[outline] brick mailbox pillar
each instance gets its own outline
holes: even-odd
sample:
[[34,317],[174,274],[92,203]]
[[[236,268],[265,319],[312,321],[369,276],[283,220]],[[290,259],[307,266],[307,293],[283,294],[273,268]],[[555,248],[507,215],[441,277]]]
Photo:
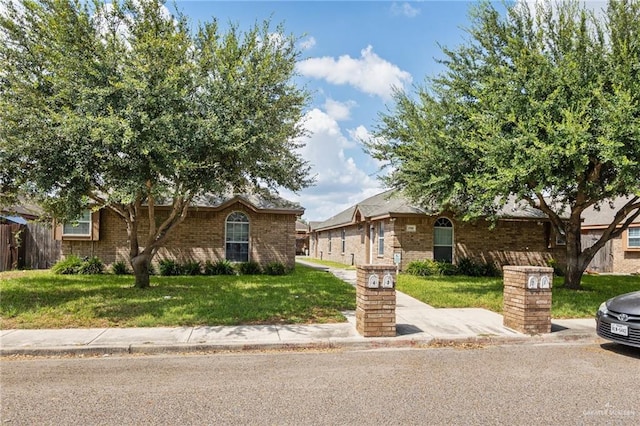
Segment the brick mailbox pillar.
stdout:
[[505,326],[529,335],[551,333],[551,314],[553,269],[548,267],[522,266],[505,266],[503,270],[504,274],[503,322]]
[[363,337],[396,337],[396,294],[395,290],[396,270],[395,265],[362,265],[357,268],[357,279],[356,294],[357,298],[356,315],[356,329]]

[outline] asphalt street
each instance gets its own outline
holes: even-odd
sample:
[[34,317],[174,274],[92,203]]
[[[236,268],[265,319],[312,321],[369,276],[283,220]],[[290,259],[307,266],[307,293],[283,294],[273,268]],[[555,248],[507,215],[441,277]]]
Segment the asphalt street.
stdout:
[[2,392],[1,423],[13,425],[194,425],[217,424],[288,425],[375,425],[379,424],[462,425],[543,425],[640,424],[640,393],[638,389],[640,350],[610,344],[565,343],[492,346],[462,345],[438,348],[327,351],[231,353],[196,355],[112,356],[108,357],[40,359],[6,357],[0,360]]

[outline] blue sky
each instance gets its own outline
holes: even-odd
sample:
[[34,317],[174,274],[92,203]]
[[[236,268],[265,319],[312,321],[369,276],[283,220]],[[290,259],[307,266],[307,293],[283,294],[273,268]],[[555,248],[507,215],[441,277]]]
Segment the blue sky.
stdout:
[[384,1],[177,1],[177,6],[195,23],[209,21],[215,16],[223,27],[230,22],[245,28],[269,18],[273,24],[283,23],[286,32],[301,38],[302,61],[298,64],[299,82],[311,91],[312,99],[305,116],[309,136],[302,154],[312,165],[318,184],[295,194],[282,190],[281,195],[290,200],[298,202],[306,208],[305,219],[312,221],[325,220],[365,198],[384,190],[376,176],[380,165],[365,154],[359,140],[366,139],[376,124],[378,113],[393,105],[390,96],[393,85],[409,91],[414,84],[422,84],[426,76],[433,76],[442,69],[434,59],[443,57],[438,44],[453,48],[463,42],[465,34],[462,28],[468,25],[467,14],[471,1],[426,1],[416,2]]

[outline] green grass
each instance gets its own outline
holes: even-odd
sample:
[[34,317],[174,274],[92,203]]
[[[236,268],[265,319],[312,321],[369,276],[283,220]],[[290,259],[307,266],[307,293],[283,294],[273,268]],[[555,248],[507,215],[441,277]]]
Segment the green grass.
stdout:
[[[457,276],[450,276],[418,277],[405,274],[400,274],[397,283],[397,289],[432,306],[440,308],[452,308],[475,307],[488,309],[500,313],[502,312],[503,290],[502,278],[481,278]],[[564,288],[564,281],[562,277],[554,277],[552,296],[552,318],[589,318],[593,317],[600,303],[616,295],[633,291],[640,290],[640,276],[584,275],[582,282],[582,290],[577,291]]]
[[332,268],[341,269],[352,270],[357,267],[333,261],[323,260],[316,258],[304,257],[300,257],[300,260]]
[[56,275],[47,271],[31,271],[0,273],[0,329],[21,328],[59,328],[184,326],[295,323],[320,323],[341,322],[346,319],[339,311],[355,309],[355,289],[331,274],[298,265],[293,272],[284,276],[182,276],[170,277],[152,276],[150,289],[142,290],[133,288],[133,276],[99,275]]

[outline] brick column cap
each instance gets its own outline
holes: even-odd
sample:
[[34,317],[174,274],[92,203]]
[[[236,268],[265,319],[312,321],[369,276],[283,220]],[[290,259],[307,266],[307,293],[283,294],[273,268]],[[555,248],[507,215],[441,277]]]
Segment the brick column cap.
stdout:
[[548,273],[553,274],[553,267],[531,266],[524,266],[506,265],[502,267],[504,271],[522,272],[529,273]]
[[396,270],[396,265],[394,264],[390,264],[386,265],[382,264],[364,264],[362,265],[358,265],[358,269],[359,268],[367,270]]

